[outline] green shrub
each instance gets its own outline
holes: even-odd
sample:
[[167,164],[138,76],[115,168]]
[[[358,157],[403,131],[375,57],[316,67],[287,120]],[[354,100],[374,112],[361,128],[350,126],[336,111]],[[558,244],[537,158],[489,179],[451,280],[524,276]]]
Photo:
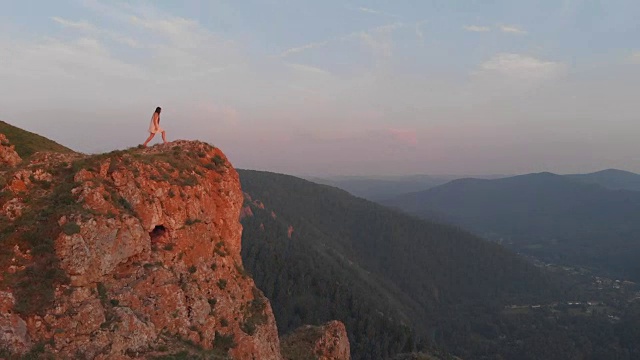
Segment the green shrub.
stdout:
[[212,161],[215,165],[219,167],[225,164],[225,160],[220,156],[219,155],[215,155],[212,159]]
[[222,290],[226,288],[227,284],[227,280],[223,279],[219,279],[217,283],[217,286]]
[[203,221],[199,219],[188,219],[185,221],[185,225],[190,226],[197,223],[201,223]]
[[198,182],[195,176],[191,175],[184,178],[182,180],[181,184],[184,186],[195,186],[199,183]]
[[62,227],[62,231],[67,235],[71,235],[79,233],[81,229],[80,226],[75,223],[70,222],[66,222]]
[[214,349],[219,349],[223,351],[227,351],[233,348],[237,347],[237,343],[235,341],[233,334],[222,334],[216,331],[215,336],[213,343]]
[[120,206],[126,210],[131,213],[134,213],[134,209],[132,205],[124,197],[118,196],[117,198],[117,202]]
[[97,289],[99,296],[100,299],[103,304],[106,303],[107,299],[107,290],[105,286],[102,282],[98,282],[100,283],[97,283]]
[[241,330],[250,336],[254,335],[257,329],[257,326],[265,324],[268,320],[267,316],[264,312],[266,308],[267,304],[265,299],[262,295],[257,288],[253,287],[252,291],[254,299],[247,303],[244,312],[245,319],[241,326]]

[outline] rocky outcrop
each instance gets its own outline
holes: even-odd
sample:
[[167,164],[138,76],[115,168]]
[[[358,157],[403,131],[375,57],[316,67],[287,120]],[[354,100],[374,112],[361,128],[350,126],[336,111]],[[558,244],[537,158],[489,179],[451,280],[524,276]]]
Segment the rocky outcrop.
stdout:
[[344,324],[338,321],[333,321],[321,326],[303,326],[282,339],[281,344],[283,357],[287,360],[311,359],[324,360],[350,360],[350,346]]
[[0,133],[0,165],[14,166],[20,163],[22,160],[15,150],[15,147],[9,143],[9,141],[5,135]]
[[9,348],[19,352],[24,352],[31,347],[31,341],[28,339],[26,322],[16,314],[12,313],[14,302],[13,295],[9,292],[0,292],[0,343]]
[[243,269],[240,253],[242,228],[238,220],[243,200],[237,173],[220,150],[202,142],[177,141],[166,145],[143,149],[133,149],[88,157],[75,154],[42,154],[6,174],[6,184],[0,184],[1,246],[17,249],[10,256],[0,255],[0,346],[21,354],[35,345],[54,358],[141,359],[184,351],[188,353],[210,353],[237,359],[282,359],[275,321],[270,304]]

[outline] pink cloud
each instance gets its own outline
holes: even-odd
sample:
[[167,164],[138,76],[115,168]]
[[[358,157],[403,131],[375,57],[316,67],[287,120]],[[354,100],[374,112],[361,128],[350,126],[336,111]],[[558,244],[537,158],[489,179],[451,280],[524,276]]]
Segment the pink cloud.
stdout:
[[392,139],[399,143],[409,146],[413,146],[417,145],[417,135],[415,130],[409,129],[399,129],[391,128],[386,131],[390,135]]
[[196,104],[196,108],[201,115],[213,120],[221,121],[230,125],[236,125],[239,119],[239,114],[236,108],[230,106],[224,105],[219,105],[214,103],[208,102],[201,102]]

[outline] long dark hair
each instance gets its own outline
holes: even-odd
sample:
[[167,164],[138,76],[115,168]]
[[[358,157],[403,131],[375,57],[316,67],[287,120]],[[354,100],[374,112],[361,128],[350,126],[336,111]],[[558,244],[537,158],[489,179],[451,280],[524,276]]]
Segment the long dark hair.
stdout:
[[155,113],[159,114],[158,115],[158,123],[160,123],[160,117],[161,107],[157,107],[155,111]]

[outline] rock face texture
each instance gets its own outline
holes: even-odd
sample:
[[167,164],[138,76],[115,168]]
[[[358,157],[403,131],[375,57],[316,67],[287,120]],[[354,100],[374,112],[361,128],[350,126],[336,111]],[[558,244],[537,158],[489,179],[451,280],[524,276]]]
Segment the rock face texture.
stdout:
[[7,164],[5,165],[14,166],[20,163],[22,160],[15,150],[14,146],[10,145],[9,141],[4,134],[0,134],[0,165]]
[[[242,228],[239,221],[243,199],[237,173],[220,150],[202,142],[177,141],[169,144],[143,149],[133,149],[88,157],[75,154],[37,154],[29,164],[20,164],[5,144],[0,149],[0,161],[14,168],[0,172],[4,181],[0,183],[0,299],[0,350],[0,355],[39,351],[56,358],[123,359],[140,359],[183,352],[193,355],[208,354],[237,359],[282,360],[276,325],[270,304],[243,269],[240,254]],[[336,354],[345,352],[344,344],[336,344]],[[327,337],[321,342],[328,344],[335,338]],[[3,144],[8,142],[0,135]]]
[[303,326],[282,339],[281,344],[283,357],[288,360],[308,359],[327,360],[350,360],[350,346],[344,324],[338,321],[333,321],[321,326]]

